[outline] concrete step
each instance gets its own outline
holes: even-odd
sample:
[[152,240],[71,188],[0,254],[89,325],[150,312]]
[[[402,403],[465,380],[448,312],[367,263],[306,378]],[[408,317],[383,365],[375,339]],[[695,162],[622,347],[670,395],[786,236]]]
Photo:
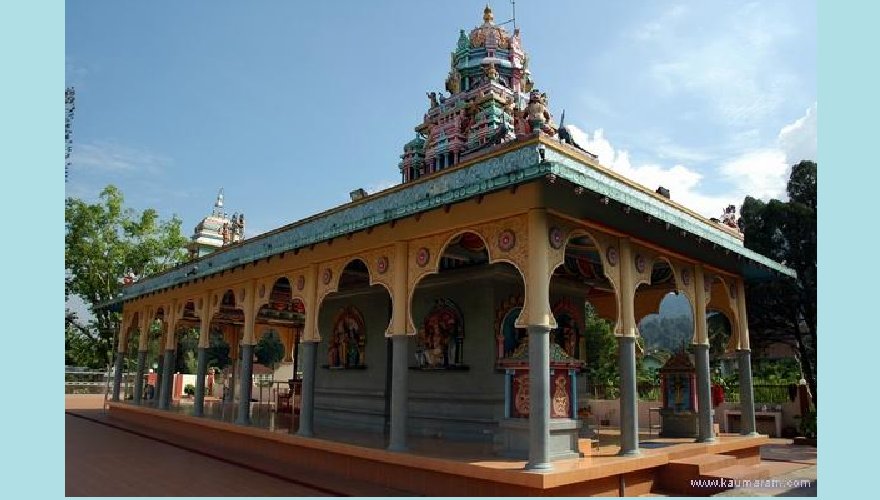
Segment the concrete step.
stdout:
[[709,496],[742,484],[743,480],[754,481],[770,477],[770,468],[759,464],[742,463],[739,457],[733,455],[713,454],[706,454],[671,461],[660,470],[655,492],[692,496]]
[[738,465],[736,456],[717,454],[703,454],[670,461],[667,466],[672,472],[693,477],[699,476],[716,470]]
[[765,479],[770,477],[771,473],[771,468],[763,464],[751,465],[743,465],[739,464],[733,466],[716,470],[704,475],[704,477],[709,478],[717,477],[732,480],[750,480]]

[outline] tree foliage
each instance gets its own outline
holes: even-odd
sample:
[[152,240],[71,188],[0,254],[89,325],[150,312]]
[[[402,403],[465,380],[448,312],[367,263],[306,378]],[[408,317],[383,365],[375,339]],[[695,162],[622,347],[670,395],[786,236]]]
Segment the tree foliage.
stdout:
[[751,345],[759,346],[775,342],[789,343],[797,348],[801,367],[815,401],[816,397],[816,303],[817,267],[816,263],[817,225],[817,164],[810,161],[803,161],[793,166],[787,189],[789,201],[771,200],[767,203],[751,197],[746,198],[742,207],[740,224],[745,236],[745,246],[784,264],[797,272],[797,280],[782,279],[751,285],[746,292]]
[[597,316],[592,306],[587,302],[585,310],[585,327],[586,367],[589,383],[596,386],[619,386],[618,353],[617,339],[614,334],[614,327],[613,323]]
[[175,216],[166,221],[160,219],[156,209],[147,209],[140,213],[124,206],[124,199],[120,190],[109,184],[101,193],[96,203],[89,203],[76,198],[67,198],[65,205],[65,298],[76,295],[82,298],[89,307],[94,319],[86,321],[68,310],[66,317],[66,359],[73,364],[98,368],[111,361],[114,350],[114,337],[119,331],[120,315],[105,308],[96,307],[115,298],[121,293],[123,276],[130,272],[139,277],[163,271],[184,261],[186,254],[184,247],[187,240],[181,233],[181,220]]
[[284,359],[285,350],[284,346],[277,334],[274,330],[269,330],[257,343],[254,349],[254,353],[257,359],[257,362],[274,370],[277,363]]

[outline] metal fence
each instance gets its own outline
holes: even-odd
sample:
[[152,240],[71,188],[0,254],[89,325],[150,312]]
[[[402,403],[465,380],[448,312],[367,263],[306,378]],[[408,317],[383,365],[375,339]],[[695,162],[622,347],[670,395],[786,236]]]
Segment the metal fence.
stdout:
[[[69,367],[65,367],[65,394],[103,394],[112,392],[114,372],[100,370]],[[126,399],[133,399],[135,372],[123,372],[122,383],[120,390],[120,397]]]
[[[754,386],[754,402],[760,404],[780,404],[791,401],[790,386],[783,384],[759,384]],[[587,394],[590,399],[602,399],[611,400],[620,398],[620,387],[611,385],[593,385],[587,384]],[[651,384],[638,384],[639,399],[643,401],[660,401],[662,397],[660,386]],[[737,404],[740,400],[739,386],[729,386],[725,391],[725,401]]]
[[[761,404],[780,404],[792,401],[789,385],[779,384],[770,385],[768,384],[762,384],[758,385],[754,385],[754,402]],[[729,386],[725,391],[725,401],[736,403],[740,403],[740,394],[738,386]]]

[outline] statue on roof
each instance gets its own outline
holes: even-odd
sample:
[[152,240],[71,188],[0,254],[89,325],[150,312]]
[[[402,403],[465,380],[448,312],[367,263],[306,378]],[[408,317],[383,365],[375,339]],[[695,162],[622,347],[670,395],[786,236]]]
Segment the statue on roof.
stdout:
[[430,107],[433,108],[438,106],[437,97],[437,93],[435,92],[429,92],[427,93],[426,93],[430,101]]
[[540,130],[551,135],[555,134],[552,124],[551,117],[547,105],[547,98],[546,93],[541,93],[537,90],[532,90],[529,95],[529,101],[524,112],[524,117],[529,126],[532,133]]
[[735,229],[739,228],[736,217],[736,209],[735,205],[729,205],[724,211],[721,217],[721,223],[727,226]]

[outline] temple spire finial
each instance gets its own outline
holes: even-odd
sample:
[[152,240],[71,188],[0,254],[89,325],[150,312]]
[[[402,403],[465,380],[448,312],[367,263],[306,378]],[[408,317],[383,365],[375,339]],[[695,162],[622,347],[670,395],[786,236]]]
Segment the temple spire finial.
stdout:
[[490,7],[487,2],[485,7],[484,12],[483,18],[485,23],[492,24],[494,20],[494,17],[492,11]]
[[223,216],[223,197],[224,199],[223,190],[222,186],[219,190],[215,203],[214,208],[214,215],[219,216]]

